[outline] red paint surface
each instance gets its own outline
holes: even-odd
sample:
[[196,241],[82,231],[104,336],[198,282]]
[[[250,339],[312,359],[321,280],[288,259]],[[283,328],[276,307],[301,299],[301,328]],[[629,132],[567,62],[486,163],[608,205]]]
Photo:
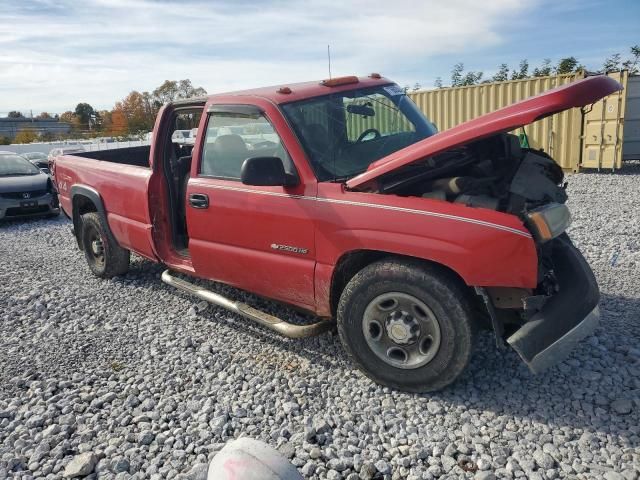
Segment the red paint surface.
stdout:
[[[249,104],[261,107],[280,135],[299,172],[300,184],[294,187],[256,187],[230,181],[198,176],[199,159],[207,117],[203,115],[193,153],[192,169],[187,193],[208,193],[211,205],[205,210],[187,208],[187,221],[190,240],[189,257],[179,255],[171,246],[167,212],[168,200],[161,163],[162,143],[152,145],[150,163],[152,169],[115,164],[71,156],[58,157],[54,167],[62,206],[69,215],[72,211],[69,194],[72,185],[87,185],[98,191],[108,213],[108,222],[116,238],[123,246],[180,271],[230,284],[325,315],[330,315],[330,287],[335,266],[346,253],[361,250],[375,250],[425,259],[445,265],[459,274],[469,286],[535,287],[537,280],[537,256],[534,242],[518,217],[504,213],[429,199],[349,191],[339,184],[317,182],[302,149],[276,104],[337,91],[391,83],[387,80],[366,78],[359,83],[330,88],[315,82],[290,86],[292,94],[279,94],[276,87],[209,97],[205,108],[212,104]],[[380,175],[420,158],[490,134],[511,129],[557,111],[593,101],[619,88],[618,83],[604,77],[594,77],[555,90],[477,119],[413,145],[373,164],[368,171],[347,183],[352,187],[362,186]],[[153,139],[160,139],[173,109],[170,105],[159,112]],[[273,243],[307,249],[305,254],[273,250]]]

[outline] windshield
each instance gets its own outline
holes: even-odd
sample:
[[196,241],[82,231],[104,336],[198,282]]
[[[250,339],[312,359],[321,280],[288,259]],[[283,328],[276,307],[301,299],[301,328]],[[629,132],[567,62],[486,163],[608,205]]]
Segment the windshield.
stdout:
[[0,176],[30,175],[40,174],[40,170],[27,160],[20,156],[16,155],[0,155]]
[[388,85],[341,92],[283,105],[284,113],[300,140],[310,160],[319,181],[343,180],[365,171],[371,163],[390,154],[437,133],[435,129],[398,85]]

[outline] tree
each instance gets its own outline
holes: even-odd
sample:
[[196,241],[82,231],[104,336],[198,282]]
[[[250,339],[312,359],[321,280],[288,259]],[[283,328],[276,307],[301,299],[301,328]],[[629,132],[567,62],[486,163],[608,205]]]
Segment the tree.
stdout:
[[8,113],[8,118],[24,118],[24,116],[21,112],[17,111],[12,111]]
[[120,136],[125,135],[129,133],[129,128],[127,118],[125,113],[119,101],[111,112],[111,120],[112,124],[110,133],[115,136]]
[[15,139],[15,143],[26,144],[34,142],[38,138],[38,134],[34,130],[28,129],[21,129],[16,135]]
[[483,72],[479,71],[475,72],[471,71],[465,74],[462,78],[460,84],[462,86],[466,86],[475,85],[479,83],[483,76]]
[[570,57],[560,59],[555,69],[555,73],[559,75],[562,74],[566,74],[573,73],[579,70],[579,66],[578,61],[575,57],[572,56]]
[[47,112],[41,112],[40,114],[35,117],[35,119],[49,119],[54,118]]
[[519,70],[514,70],[512,73],[511,78],[512,80],[516,80],[525,79],[529,77],[529,71],[528,73],[529,65],[528,60],[524,59],[520,62],[519,66]]
[[206,95],[207,94],[206,90],[201,87],[193,87],[192,83],[189,79],[185,79],[178,82],[178,98],[183,99],[200,96]]
[[550,76],[552,72],[551,62],[551,58],[545,58],[542,63],[540,67],[538,67],[534,68],[533,75],[535,77],[539,77]]
[[503,81],[507,81],[509,76],[509,68],[508,64],[504,63],[499,66],[499,68],[497,72],[496,72],[492,78],[492,80],[496,82]]
[[59,120],[66,123],[72,124],[75,120],[75,115],[72,111],[67,111],[60,115]]
[[620,70],[621,62],[621,56],[619,53],[615,53],[606,59],[603,65],[602,72],[606,73]]
[[112,128],[112,112],[108,110],[102,110],[96,113],[99,122],[97,125],[97,130],[104,132],[110,132]]
[[90,123],[93,118],[95,112],[93,108],[90,104],[86,103],[78,103],[75,109],[75,115],[81,125],[90,128]]
[[178,86],[176,81],[164,80],[166,81],[152,92],[153,99],[158,102],[159,106],[163,105],[176,99],[178,94]]
[[176,81],[165,80],[165,82],[154,90],[149,97],[152,104],[155,109],[159,109],[163,105],[174,100],[190,98],[196,96],[206,95],[206,90],[201,87],[194,88],[190,79],[185,79],[184,80]]
[[434,85],[436,88],[443,88],[443,82],[441,77],[437,77],[435,80]]
[[71,127],[72,131],[77,132],[80,128],[80,122],[78,118],[73,111],[67,111],[60,115],[59,119],[61,122],[68,123]]
[[636,74],[640,72],[639,66],[640,62],[640,45],[635,45],[630,48],[631,58],[628,59],[622,64],[624,69],[628,70],[630,74]]
[[452,87],[456,87],[461,85],[462,77],[462,73],[464,69],[464,64],[462,63],[459,63],[455,64],[451,72],[451,85]]
[[128,129],[130,133],[138,133],[142,131],[147,131],[151,129],[154,121],[155,114],[154,110],[143,94],[137,91],[133,91],[115,106],[123,111],[127,119]]

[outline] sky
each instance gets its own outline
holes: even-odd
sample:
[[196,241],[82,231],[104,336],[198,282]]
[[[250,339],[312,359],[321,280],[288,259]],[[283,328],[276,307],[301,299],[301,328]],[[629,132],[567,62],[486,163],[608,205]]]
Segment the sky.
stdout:
[[327,45],[331,45],[331,68],[333,76],[378,72],[404,86],[419,83],[424,88],[431,88],[438,76],[447,82],[453,64],[463,62],[467,70],[480,70],[490,77],[501,63],[509,63],[513,69],[525,57],[533,67],[549,57],[553,60],[572,55],[589,68],[598,69],[606,57],[615,52],[626,54],[630,46],[640,44],[640,0],[315,0],[299,1],[207,0],[0,0],[0,117],[12,110],[58,113],[74,109],[78,102],[88,102],[97,109],[110,108],[132,90],[151,91],[167,79],[176,80],[187,78],[210,93],[328,78]]

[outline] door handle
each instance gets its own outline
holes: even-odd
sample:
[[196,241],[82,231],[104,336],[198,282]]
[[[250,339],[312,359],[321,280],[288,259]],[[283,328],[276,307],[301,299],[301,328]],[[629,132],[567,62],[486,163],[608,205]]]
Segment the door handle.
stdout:
[[209,197],[205,194],[194,193],[189,195],[189,204],[194,208],[200,209],[204,209],[208,208],[209,204]]

